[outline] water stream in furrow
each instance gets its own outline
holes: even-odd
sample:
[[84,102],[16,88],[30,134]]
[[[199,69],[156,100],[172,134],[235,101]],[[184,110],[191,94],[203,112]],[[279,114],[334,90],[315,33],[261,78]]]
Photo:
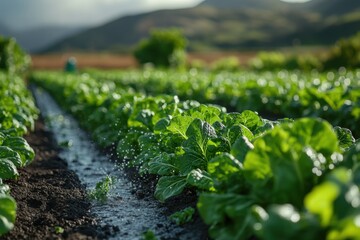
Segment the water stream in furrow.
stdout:
[[163,210],[158,202],[144,199],[139,199],[133,194],[134,188],[130,181],[126,179],[125,172],[102,153],[98,150],[96,146],[85,132],[81,130],[76,120],[71,116],[62,110],[47,92],[37,87],[32,88],[38,106],[46,122],[47,127],[53,134],[57,144],[64,146],[61,152],[61,157],[67,161],[69,169],[75,171],[81,181],[88,190],[94,189],[97,183],[108,175],[116,178],[115,184],[110,192],[108,200],[105,203],[93,202],[92,206],[92,210],[101,225],[107,225],[118,227],[119,231],[111,239],[141,239],[142,233],[150,229],[154,232],[159,239],[196,239],[196,234],[187,232],[182,228],[174,224],[162,214]]

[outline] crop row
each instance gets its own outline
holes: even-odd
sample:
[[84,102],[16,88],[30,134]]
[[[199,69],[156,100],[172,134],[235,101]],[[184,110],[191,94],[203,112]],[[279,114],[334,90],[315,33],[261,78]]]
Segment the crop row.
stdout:
[[319,117],[327,120],[334,126],[341,126],[351,129],[355,137],[360,137],[360,132],[358,128],[360,124],[360,71],[348,71],[341,69],[337,72],[330,72],[320,73],[315,71],[311,72],[282,71],[266,72],[208,72],[193,70],[188,71],[162,70],[154,70],[150,69],[143,71],[138,70],[128,71],[108,71],[88,70],[89,74],[97,79],[113,81],[119,87],[132,88],[137,92],[141,92],[152,95],[161,94],[177,95],[181,99],[192,99],[204,103],[219,104],[229,109],[238,111],[251,110],[259,112],[266,116],[272,117],[276,116],[293,118],[306,117]]
[[0,236],[13,228],[16,214],[16,205],[15,201],[10,195],[10,191],[9,186],[4,183],[3,180],[14,179],[18,178],[19,174],[17,169],[28,165],[33,159],[35,154],[33,150],[22,136],[27,133],[29,128],[32,130],[34,129],[34,119],[36,119],[38,113],[32,97],[26,88],[24,81],[19,77],[11,74],[0,72]]
[[316,118],[303,118],[295,121],[288,119],[273,121],[263,119],[254,112],[248,111],[227,113],[225,108],[214,105],[206,105],[190,100],[180,102],[176,96],[165,95],[149,96],[119,87],[113,81],[99,81],[86,75],[69,75],[58,73],[34,73],[32,80],[50,92],[61,105],[77,117],[84,128],[90,131],[94,139],[103,147],[115,147],[119,156],[128,159],[129,164],[138,166],[141,173],[155,174],[159,177],[154,196],[162,202],[190,188],[199,192],[198,210],[205,223],[209,225],[210,236],[215,239],[247,239],[253,236],[263,239],[357,239],[360,234],[360,200],[359,184],[360,142],[354,140],[349,130],[338,127],[333,127],[326,121]]

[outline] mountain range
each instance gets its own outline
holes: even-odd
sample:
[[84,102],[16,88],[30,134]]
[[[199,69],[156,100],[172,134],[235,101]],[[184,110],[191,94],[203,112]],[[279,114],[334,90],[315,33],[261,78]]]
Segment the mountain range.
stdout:
[[222,49],[267,48],[286,46],[290,46],[295,43],[308,45],[331,44],[340,38],[350,36],[360,29],[360,0],[314,0],[303,3],[291,3],[278,0],[206,0],[194,8],[173,10],[163,10],[120,18],[101,26],[87,30],[55,44],[45,50],[50,52],[63,51],[125,51],[130,49],[141,39],[149,35],[149,29],[175,27],[182,29],[189,42],[189,50],[197,50]]
[[[295,44],[310,45],[317,45],[332,44],[340,38],[347,37],[354,34],[360,30],[360,0],[314,0],[303,3],[291,3],[278,0],[205,0],[197,6],[192,8],[172,10],[161,10],[119,18],[100,26],[88,29],[69,29],[62,31],[58,29],[52,33],[50,29],[37,32],[32,31],[33,43],[38,43],[37,47],[33,45],[28,48],[45,52],[78,51],[86,52],[90,51],[95,52],[99,51],[128,52],[143,38],[147,37],[152,29],[173,27],[180,28],[189,41],[188,48],[193,51],[214,50],[237,50],[255,48],[270,48],[286,46],[291,46]],[[29,40],[21,41],[22,45],[29,44]],[[27,38],[18,35],[19,39]],[[46,43],[42,43],[45,39],[49,39]],[[50,40],[49,36],[56,36]]]
[[280,9],[288,6],[288,3],[280,1],[281,0],[227,0],[223,1],[215,0],[206,0],[199,4],[199,6],[211,6],[224,9],[225,8],[235,8],[239,9],[250,8],[254,9],[271,10],[278,10]]

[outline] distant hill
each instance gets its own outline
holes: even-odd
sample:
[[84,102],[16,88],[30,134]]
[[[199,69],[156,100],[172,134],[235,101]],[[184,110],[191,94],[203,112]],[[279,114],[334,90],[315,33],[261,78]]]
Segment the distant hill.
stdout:
[[220,8],[233,8],[240,9],[249,8],[253,9],[272,10],[279,10],[279,9],[288,7],[288,4],[284,2],[277,0],[206,0],[199,4],[199,6],[210,6]]
[[314,0],[304,3],[305,9],[308,10],[322,14],[324,16],[331,16],[338,15],[336,16],[347,14],[352,12],[353,13],[357,11],[360,11],[360,1],[358,0]]
[[198,5],[201,6],[211,6],[221,8],[251,8],[255,9],[278,10],[282,10],[288,8],[294,8],[313,12],[322,14],[323,15],[340,15],[355,11],[360,9],[360,0],[314,0],[308,1],[304,3],[291,3],[278,0],[214,0],[205,0]]
[[182,29],[189,41],[189,50],[228,49],[261,48],[267,48],[293,45],[294,41],[306,44],[331,44],[339,38],[355,34],[360,28],[360,0],[315,0],[305,3],[288,3],[277,0],[207,0],[196,7],[187,9],[169,10],[163,10],[137,15],[123,17],[98,27],[90,29],[65,39],[43,50],[47,52],[68,51],[128,51],[141,39],[148,36],[149,29],[175,27]]

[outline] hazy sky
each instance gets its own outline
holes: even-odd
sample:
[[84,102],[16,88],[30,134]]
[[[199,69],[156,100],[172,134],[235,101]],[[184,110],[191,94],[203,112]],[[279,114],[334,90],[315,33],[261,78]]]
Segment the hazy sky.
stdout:
[[[0,22],[14,30],[18,30],[27,29],[39,26],[64,25],[94,25],[103,23],[117,17],[125,15],[163,8],[171,8],[190,7],[196,5],[203,0],[0,0]],[[286,0],[289,1],[305,1],[303,0]]]

